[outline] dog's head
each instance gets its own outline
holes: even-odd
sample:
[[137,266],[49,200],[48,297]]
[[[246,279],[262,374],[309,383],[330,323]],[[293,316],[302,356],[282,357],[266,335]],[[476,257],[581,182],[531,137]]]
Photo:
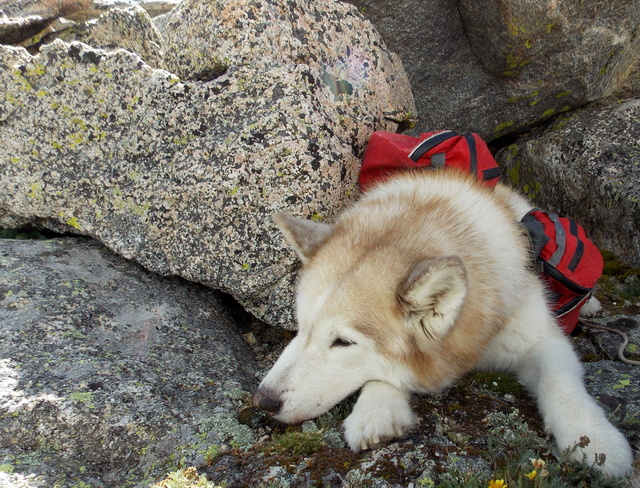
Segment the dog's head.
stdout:
[[354,223],[341,221],[334,225],[303,220],[281,212],[273,218],[304,264],[297,285],[296,311],[298,322],[298,333],[262,382],[254,397],[254,403],[281,421],[295,423],[317,417],[370,381],[384,381],[404,390],[424,389],[424,381],[415,377],[415,370],[428,368],[429,357],[422,352],[433,348],[454,324],[464,301],[467,289],[466,274],[463,263],[456,257],[430,257],[407,255],[394,235],[385,235],[369,225],[367,229],[354,228]]

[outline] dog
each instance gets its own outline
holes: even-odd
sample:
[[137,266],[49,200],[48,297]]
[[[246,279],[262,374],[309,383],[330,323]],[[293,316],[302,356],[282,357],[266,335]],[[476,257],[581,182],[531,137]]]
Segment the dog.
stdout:
[[[547,430],[553,434],[559,449],[574,447],[584,435],[591,441],[583,450],[591,462],[598,453],[607,455],[601,468],[607,476],[622,477],[631,472],[632,451],[626,439],[607,419],[605,414],[584,388],[580,361],[551,313],[545,297],[545,288],[533,266],[528,238],[518,222],[533,206],[523,197],[502,183],[489,189],[458,170],[413,172],[396,176],[370,190],[331,224],[304,220],[282,212],[272,217],[303,263],[296,287],[296,310],[298,332],[261,383],[253,397],[254,404],[284,423],[297,423],[320,416],[346,397],[361,389],[356,405],[344,423],[345,440],[353,451],[365,450],[406,434],[417,422],[409,403],[411,393],[434,393],[442,391],[473,369],[512,371],[535,397]],[[573,457],[582,462],[582,451],[575,449]]]

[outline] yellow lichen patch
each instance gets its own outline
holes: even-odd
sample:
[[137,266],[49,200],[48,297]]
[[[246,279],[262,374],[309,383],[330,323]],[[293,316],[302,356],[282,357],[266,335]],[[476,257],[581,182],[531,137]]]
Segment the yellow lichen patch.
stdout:
[[509,120],[502,123],[497,126],[493,129],[494,134],[501,132],[506,129],[516,124],[514,120]]
[[79,223],[78,222],[76,217],[71,217],[66,221],[67,225],[69,225],[77,229],[81,229],[81,227]]
[[31,184],[29,190],[27,194],[30,198],[41,198],[43,190],[41,184],[38,182],[34,182],[36,183]]

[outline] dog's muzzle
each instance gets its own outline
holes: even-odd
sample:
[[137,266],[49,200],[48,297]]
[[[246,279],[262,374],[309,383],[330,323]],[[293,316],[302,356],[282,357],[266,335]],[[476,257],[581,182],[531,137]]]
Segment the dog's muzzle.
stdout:
[[277,414],[282,406],[282,400],[275,394],[266,390],[262,390],[259,388],[256,392],[253,397],[253,401],[256,406],[262,410],[270,414]]

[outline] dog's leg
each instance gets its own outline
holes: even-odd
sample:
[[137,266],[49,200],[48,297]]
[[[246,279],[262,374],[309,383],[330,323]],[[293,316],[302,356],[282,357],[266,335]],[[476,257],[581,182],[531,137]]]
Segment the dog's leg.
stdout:
[[605,464],[600,468],[607,475],[620,477],[630,473],[632,460],[632,451],[626,439],[607,419],[603,411],[585,389],[582,377],[583,373],[580,363],[568,340],[564,336],[545,339],[528,354],[519,371],[519,378],[535,395],[547,429],[553,434],[560,449],[573,448],[584,435],[589,439],[588,445],[581,449],[575,449],[571,456],[578,461],[583,461],[583,453],[586,454],[586,462],[590,464],[595,461],[598,454],[606,454]]
[[350,448],[354,451],[358,451],[372,448],[382,443],[403,435],[416,423],[416,417],[409,404],[409,394],[398,389],[387,383],[376,381],[372,381],[365,384],[351,414],[344,422],[345,438]]

